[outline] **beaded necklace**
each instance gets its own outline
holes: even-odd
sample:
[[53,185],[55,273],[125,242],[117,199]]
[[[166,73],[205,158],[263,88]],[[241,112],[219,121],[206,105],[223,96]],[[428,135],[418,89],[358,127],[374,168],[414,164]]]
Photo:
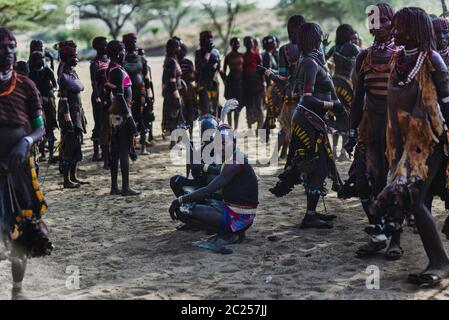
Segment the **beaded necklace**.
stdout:
[[[417,59],[415,65],[407,75],[406,80],[404,81],[402,80],[398,82],[398,86],[402,87],[412,82],[412,81],[416,76],[420,70],[428,54],[427,52],[419,52],[418,58]],[[417,54],[418,53],[418,49],[417,48],[415,49],[407,50],[403,50],[405,56],[407,57],[411,57]]]
[[4,91],[0,93],[0,97],[8,96],[9,95],[15,90],[16,86],[16,74],[14,71],[12,74],[12,77],[9,85],[7,89]]

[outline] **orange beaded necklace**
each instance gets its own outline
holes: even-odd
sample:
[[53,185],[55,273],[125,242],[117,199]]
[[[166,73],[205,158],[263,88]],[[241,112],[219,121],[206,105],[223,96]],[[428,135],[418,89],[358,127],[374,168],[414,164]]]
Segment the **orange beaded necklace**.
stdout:
[[2,92],[0,92],[0,97],[2,97],[10,95],[14,90],[16,86],[17,81],[16,74],[14,71],[13,73],[9,87],[4,91]]

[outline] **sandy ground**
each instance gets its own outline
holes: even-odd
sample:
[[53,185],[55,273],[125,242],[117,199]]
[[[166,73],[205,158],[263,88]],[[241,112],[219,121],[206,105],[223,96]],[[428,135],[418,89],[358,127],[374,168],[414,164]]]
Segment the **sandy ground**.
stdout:
[[[162,100],[160,86],[162,58],[150,58],[157,91],[156,115],[158,120],[155,130],[157,141],[150,154],[139,158],[131,167],[131,182],[144,193],[135,199],[109,196],[109,172],[102,169],[101,164],[89,162],[93,150],[88,131],[84,148],[86,159],[81,165],[81,177],[93,183],[78,190],[64,190],[56,166],[41,165],[41,183],[50,208],[46,217],[56,249],[50,257],[30,260],[24,285],[28,297],[34,299],[408,299],[449,298],[448,283],[437,289],[418,289],[404,281],[408,273],[420,270],[427,262],[419,237],[407,227],[403,236],[404,258],[396,262],[387,262],[382,254],[367,260],[355,259],[354,251],[368,239],[362,231],[366,221],[358,200],[339,201],[333,192],[326,198],[327,209],[339,215],[333,230],[299,230],[298,225],[305,210],[305,198],[303,190],[299,187],[286,197],[277,199],[267,191],[276,182],[276,174],[267,175],[268,168],[257,168],[260,175],[260,205],[255,223],[248,233],[248,239],[242,244],[232,246],[234,253],[230,255],[219,255],[193,247],[192,243],[205,237],[203,233],[187,233],[175,231],[176,224],[169,218],[168,207],[173,198],[169,185],[171,175],[184,172],[184,166],[171,166],[168,150],[168,142],[160,139],[160,125]],[[0,264],[0,298],[9,300],[11,285],[10,264],[3,260]],[[370,290],[366,288],[367,268],[372,264],[380,269],[380,290]],[[446,215],[443,203],[437,200],[433,211],[440,227]],[[87,63],[82,63],[78,70],[85,84],[89,87]],[[91,119],[88,88],[83,95],[85,109]],[[78,289],[72,277],[78,270],[80,276]],[[345,177],[349,163],[338,164]],[[318,210],[324,210],[321,202]]]

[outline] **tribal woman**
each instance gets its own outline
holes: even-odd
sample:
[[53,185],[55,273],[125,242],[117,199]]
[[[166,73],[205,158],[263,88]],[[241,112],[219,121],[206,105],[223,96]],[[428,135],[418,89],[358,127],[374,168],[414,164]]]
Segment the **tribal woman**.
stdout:
[[[94,149],[92,160],[95,161],[104,161],[104,167],[107,168],[108,150],[109,120],[109,115],[105,106],[105,94],[106,72],[109,64],[109,60],[106,53],[107,41],[106,37],[97,37],[93,39],[92,44],[93,49],[96,50],[96,55],[90,62],[90,75],[92,87],[92,92],[91,99],[94,123],[94,127],[92,133],[92,137]],[[101,146],[101,155],[100,157],[99,150]]]
[[[292,118],[292,133],[287,160],[284,171],[279,177],[280,179],[274,188],[269,190],[276,196],[280,197],[286,195],[293,189],[294,185],[302,182],[305,187],[307,195],[307,210],[301,225],[302,228],[332,228],[333,226],[330,222],[336,216],[317,213],[316,208],[320,197],[326,195],[325,180],[328,176],[334,181],[334,186],[337,190],[341,183],[332,154],[332,150],[328,138],[327,126],[324,120],[325,114],[329,111],[337,113],[344,112],[344,107],[335,94],[332,79],[327,68],[320,48],[322,40],[322,32],[320,26],[314,23],[304,23],[299,29],[297,42],[302,55],[294,76],[290,81],[294,82],[297,86],[297,92],[301,98]],[[271,76],[272,72],[268,70],[267,75]]]
[[81,92],[84,91],[84,86],[81,82],[75,68],[78,62],[76,47],[72,46],[59,46],[59,52],[60,58],[64,65],[58,78],[60,100],[59,101],[59,123],[61,128],[62,138],[62,156],[61,161],[64,177],[64,188],[78,188],[83,184],[89,183],[81,181],[77,178],[77,171],[78,163],[83,159],[82,146],[83,135],[86,131],[81,100]]
[[395,43],[405,48],[395,57],[393,68],[388,87],[387,155],[390,166],[387,184],[377,197],[369,213],[377,217],[384,217],[394,223],[400,229],[400,217],[391,216],[385,209],[390,206],[395,206],[407,213],[413,214],[420,237],[429,260],[429,264],[422,272],[409,275],[409,280],[420,285],[436,285],[449,275],[449,260],[430,211],[433,196],[437,194],[447,196],[444,179],[446,166],[445,150],[448,143],[445,123],[449,123],[449,76],[446,64],[436,50],[434,35],[431,19],[423,9],[414,7],[406,7],[397,12],[393,19]]
[[[110,141],[110,147],[111,191],[111,195],[134,196],[141,193],[129,187],[129,159],[132,154],[132,149],[134,138],[138,131],[137,126],[133,118],[131,108],[132,94],[131,87],[132,85],[130,77],[122,65],[125,57],[125,48],[122,42],[115,40],[108,42],[107,49],[107,54],[110,60],[109,66],[106,73],[106,81],[107,94],[111,100],[110,111],[111,134]],[[122,189],[118,189],[118,175],[119,161],[122,178]]]
[[[227,54],[225,58],[224,63],[222,74],[222,78],[224,79],[225,87],[224,97],[228,100],[231,99],[236,99],[241,105],[242,101],[242,83],[243,61],[244,61],[243,54],[239,52],[240,45],[240,39],[236,37],[230,39],[231,52]],[[240,110],[238,109],[234,111],[234,119],[233,123],[230,113],[228,116],[229,118],[227,119],[230,125],[232,125],[237,129],[238,127]],[[226,72],[229,66],[229,73]]]
[[[352,104],[354,92],[353,91],[353,73],[355,66],[356,58],[359,52],[359,48],[352,42],[355,32],[351,25],[343,24],[336,29],[336,45],[332,47],[326,57],[327,61],[332,57],[335,67],[335,71],[333,75],[333,80],[337,95],[340,101],[344,104],[345,108],[349,111]],[[333,136],[333,149],[334,157],[340,161],[344,161],[349,160],[343,147],[338,158],[337,157],[337,148],[339,137],[343,139],[342,146],[346,143],[348,130],[349,130],[349,119],[346,112],[339,115],[332,115],[331,117],[333,120],[331,125],[338,131]]]
[[219,110],[219,85],[217,75],[221,67],[220,55],[217,49],[214,48],[214,39],[211,31],[202,31],[200,34],[200,46],[195,53],[195,67],[197,75],[197,80],[200,111],[202,115],[210,113],[216,116]]
[[[54,92],[58,86],[52,69],[45,64],[43,52],[36,51],[30,54],[30,58],[28,63],[29,67],[29,77],[35,84],[40,92],[45,118],[45,139],[48,143],[49,155],[48,163],[56,163],[56,159],[54,156],[54,151],[56,138],[53,131],[58,128],[56,106]],[[39,160],[45,160],[45,144],[43,141],[39,147],[42,158]]]
[[186,57],[188,52],[188,47],[183,43],[181,43],[181,48],[178,54],[178,61],[181,68],[182,73],[181,77],[185,84],[181,93],[184,106],[183,111],[183,115],[187,125],[189,128],[190,135],[192,138],[193,130],[193,123],[198,117],[197,106],[196,87],[194,83],[195,79],[195,68],[194,64],[191,60]]
[[244,38],[244,44],[246,51],[243,57],[242,87],[242,102],[246,108],[247,122],[248,128],[251,129],[251,127],[254,123],[258,124],[256,129],[261,129],[263,124],[263,117],[261,101],[263,93],[263,77],[256,71],[259,64],[260,66],[262,62],[260,53],[254,49],[254,38],[248,36]]
[[12,277],[13,283],[12,292],[13,298],[22,298],[22,283],[25,273],[28,257],[36,257],[50,254],[52,246],[48,239],[48,232],[42,218],[48,208],[38,184],[33,158],[30,154],[31,147],[43,138],[45,133],[42,107],[40,101],[39,93],[33,81],[13,70],[17,43],[13,34],[5,28],[0,28],[0,135],[2,139],[0,146],[0,233],[10,254],[9,258],[12,264]]
[[[132,111],[134,120],[137,122],[140,138],[141,154],[146,154],[146,134],[149,133],[152,126],[153,117],[152,115],[153,111],[154,95],[153,85],[149,77],[150,71],[147,61],[144,56],[143,52],[137,47],[137,39],[136,34],[131,33],[123,36],[123,43],[125,46],[126,54],[123,66],[131,78],[132,84]],[[150,96],[148,91],[152,91]]]
[[432,20],[432,22],[435,34],[437,50],[442,57],[445,63],[449,66],[449,21],[445,18],[437,18]]
[[[181,49],[180,43],[177,39],[173,38],[168,40],[166,47],[166,55],[163,68],[162,82],[163,96],[164,100],[163,105],[163,109],[162,130],[164,134],[170,136],[171,132],[177,128],[180,123],[184,122],[183,119],[182,108],[183,110],[181,95],[180,95],[182,71],[177,59],[179,53]],[[170,145],[170,149],[175,145],[175,141],[171,141]]]
[[[282,46],[279,50],[279,76],[285,80],[292,76],[298,62],[300,56],[297,41],[297,34],[300,26],[305,23],[304,17],[300,15],[295,15],[290,17],[287,24],[289,43]],[[295,95],[291,88],[287,88],[283,93],[283,103],[280,109],[279,120],[281,129],[279,135],[278,147],[281,151],[280,157],[284,159],[287,154],[287,151],[291,136],[291,124],[292,116],[298,102],[299,97]]]
[[[432,20],[435,33],[436,42],[436,46],[439,53],[443,59],[447,67],[449,68],[449,21],[444,18],[436,18]],[[445,222],[443,228],[443,232],[449,240],[449,216]],[[449,199],[446,199],[446,208],[448,208]],[[448,175],[449,170],[447,170],[445,175]],[[449,181],[448,177],[445,178]]]
[[[374,37],[373,45],[362,51],[357,58],[356,64],[357,82],[355,86],[355,94],[351,108],[350,121],[350,129],[348,141],[344,147],[350,155],[355,145],[357,145],[349,181],[354,180],[358,196],[371,226],[378,225],[379,221],[373,218],[369,213],[373,200],[385,186],[387,177],[388,165],[385,154],[386,146],[387,110],[388,82],[394,57],[397,50],[392,35],[392,22],[394,11],[389,4],[377,4],[380,16],[378,25],[369,30]],[[367,244],[362,245],[356,252],[359,257],[369,256],[387,247],[387,238],[383,233],[371,236]],[[394,233],[385,257],[392,260],[399,259],[403,254],[399,242],[401,233]]]
[[[264,96],[266,109],[266,116],[263,128],[267,130],[266,136],[267,142],[269,138],[269,133],[270,129],[274,129],[276,126],[276,119],[279,114],[280,110],[279,106],[283,105],[282,104],[282,97],[279,93],[280,91],[275,84],[270,79],[266,77],[265,79],[266,87]],[[278,61],[277,44],[275,36],[265,36],[262,41],[264,51],[262,55],[262,63],[263,67],[271,70],[278,71]],[[278,110],[276,110],[276,106],[278,106]]]
[[44,45],[42,41],[40,40],[32,40],[30,44],[30,56],[33,52],[37,51],[41,52],[43,55],[46,66],[48,66],[47,61],[46,62],[47,58],[50,62],[49,68],[50,67],[53,72],[54,68],[54,59],[51,54],[44,49]]

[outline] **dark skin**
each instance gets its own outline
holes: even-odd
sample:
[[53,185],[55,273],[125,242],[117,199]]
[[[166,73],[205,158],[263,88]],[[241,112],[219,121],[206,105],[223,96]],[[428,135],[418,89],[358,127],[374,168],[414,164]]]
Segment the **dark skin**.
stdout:
[[[246,37],[244,40],[244,45],[246,49],[246,53],[248,54],[254,51],[258,47],[255,47],[255,39],[251,37]],[[260,117],[257,121],[257,129],[258,129],[262,128],[263,120],[263,115],[261,114],[258,116]],[[251,129],[251,125],[249,123],[248,125],[248,129]],[[257,134],[258,130],[257,132],[256,130],[256,136]]]
[[[57,87],[57,83],[52,70],[51,72],[45,74],[48,76],[44,78],[43,81],[47,81],[51,83],[54,89],[55,88]],[[31,63],[32,62],[29,62],[30,66],[30,68],[33,68],[38,69],[44,66],[45,60],[44,62],[44,57],[43,57]],[[53,157],[54,150],[54,142],[49,142],[49,150],[50,158],[49,162],[54,162],[54,155]],[[40,144],[39,149],[44,159],[45,157],[45,140],[44,142]],[[43,93],[41,92],[41,94],[45,94]]]
[[[23,165],[28,158],[32,144],[31,144],[23,138],[11,151],[9,155],[8,166],[11,171],[15,171],[19,169],[21,165]],[[7,41],[0,43],[0,71],[4,72],[11,69],[15,60],[16,44],[14,41]],[[16,249],[11,265],[12,271],[13,281],[18,283],[22,282],[26,271],[27,259],[26,253]],[[35,128],[27,135],[34,141],[39,141],[44,137],[45,131],[44,127]],[[9,87],[11,80],[3,82],[0,81],[0,92],[4,92]],[[20,293],[21,289],[13,289],[13,297]]]
[[435,32],[436,41],[437,45],[437,50],[439,51],[443,51],[448,48],[449,42],[449,30],[440,30]]
[[[121,111],[121,115],[125,118],[128,126],[129,134],[133,136],[137,135],[137,125],[129,112],[128,103],[125,97],[125,89],[123,86],[123,81],[125,77],[124,72],[119,69],[113,69],[110,74],[110,81],[115,87],[111,92],[118,103]],[[124,150],[128,152],[120,157],[120,164],[122,175],[122,190],[119,190],[117,183],[118,167],[118,159],[113,159],[111,163],[111,194],[115,195],[120,194],[124,196],[131,196],[140,194],[141,193],[130,188],[129,183],[129,158],[128,156],[129,150]],[[123,63],[125,55],[125,50],[122,49],[116,57],[111,57],[111,63],[115,63],[120,65]],[[125,128],[120,130],[126,130]]]
[[[79,187],[80,184],[86,184],[86,182],[80,181],[77,177],[77,173],[78,163],[75,163],[70,169],[64,173],[64,187],[68,188],[72,188]],[[65,63],[64,68],[67,69],[72,69],[76,67],[78,63],[78,58],[76,54],[74,57]],[[72,121],[70,117],[70,113],[65,113],[64,118],[66,122],[67,130],[73,132],[75,129]],[[63,105],[68,104],[67,97],[61,96],[60,99]],[[69,110],[69,106],[64,109]]]
[[39,51],[44,52],[44,56],[50,60],[50,66],[53,71],[54,69],[54,60],[52,56],[47,52],[44,49],[43,43],[41,42],[39,42],[39,47],[36,47],[36,51]]
[[249,53],[253,51],[254,47],[254,39],[252,38],[246,38],[244,42],[244,45],[246,49],[246,53]]
[[[360,124],[363,114],[363,109],[367,92],[364,84],[365,80],[363,73],[361,73],[363,62],[367,55],[367,51],[362,51],[357,57],[355,71],[358,76],[355,85],[353,104],[352,103],[350,118],[350,128],[357,128]],[[392,21],[386,16],[382,15],[379,20],[379,28],[377,29],[372,28],[370,32],[374,37],[377,42],[383,43],[389,41],[392,37]],[[401,252],[400,243],[400,234],[397,233],[392,236],[387,252],[394,251]],[[344,146],[344,148],[348,153],[351,156],[357,143],[355,138],[349,137],[347,142]],[[374,177],[374,180],[377,181],[376,185],[379,185],[386,180],[382,175],[378,177]],[[366,213],[368,214],[370,205],[370,202],[366,202],[362,204]],[[387,55],[392,54],[388,50],[383,54]],[[376,190],[376,194],[381,190]]]
[[[111,82],[115,85],[115,89],[111,91],[118,102],[123,115],[126,116],[128,113],[128,103],[125,98],[124,93],[123,81],[126,75],[119,69],[115,69],[110,73],[111,78]],[[116,58],[111,58],[111,62],[121,65],[123,63],[125,55],[125,51],[123,49]],[[131,133],[134,134],[137,132],[137,127],[133,119],[129,118],[130,127],[131,129]]]
[[[231,42],[231,44],[232,52],[236,54],[239,53],[239,50],[241,46],[240,39],[239,40],[238,38]],[[220,74],[222,78],[224,82],[227,76],[228,62],[228,61],[229,60],[225,59],[223,69],[220,73]],[[237,129],[238,128],[239,116],[239,111],[235,109],[234,114],[234,125]],[[231,115],[228,115],[228,120],[230,124],[231,122]],[[230,73],[235,72],[231,67],[230,69]]]
[[[13,171],[18,169],[28,158],[31,147],[30,143],[23,139],[11,150],[8,161],[8,167]],[[16,46],[15,42],[11,41],[0,43],[0,71],[6,71],[11,69],[13,65],[15,58]],[[45,129],[42,127],[36,128],[27,135],[35,141],[38,141],[42,139],[45,133]],[[0,82],[0,92],[5,91],[9,86],[12,80],[9,80],[5,82]]]
[[[240,43],[240,39],[237,39],[231,43],[232,52],[237,53],[238,53],[239,50],[241,45]],[[226,76],[227,72],[228,64],[226,60],[225,60],[222,72],[221,73],[222,77]],[[232,70],[231,71],[232,73]]]
[[[151,84],[149,84],[150,81],[148,77],[148,68],[145,63],[145,65],[143,71],[143,76],[146,90],[145,91],[145,95],[146,99],[151,101],[154,102],[154,90]],[[128,40],[125,46],[126,53],[129,54],[134,54],[138,52],[137,39],[132,39]],[[146,133],[142,132],[141,131],[141,136],[140,140],[141,146],[141,152],[142,156],[147,154],[145,150],[146,144],[145,139],[146,141]],[[152,94],[150,97],[149,90],[150,88],[152,92]]]
[[[101,57],[105,55],[106,55],[106,53],[107,41],[105,40],[98,45],[96,49],[97,53],[97,57]],[[92,82],[92,87],[95,94],[97,96],[96,101],[97,103],[101,103],[101,100],[98,93],[99,91],[96,82]]]
[[[103,94],[99,85],[96,80],[98,70],[98,66],[95,62],[95,64],[91,64],[90,68],[92,89],[92,98],[95,98],[93,108],[95,126],[94,127],[94,131],[100,131],[99,127],[100,117],[98,110],[102,110],[103,106],[101,98]],[[97,139],[92,139],[94,140],[94,153],[91,161],[104,161],[104,167],[108,167],[107,160],[106,152],[104,146],[102,146],[102,157],[99,156],[99,144]],[[97,54],[95,59],[102,60],[106,54],[107,43],[107,39],[102,39],[101,42],[97,43],[95,47]],[[94,138],[94,132],[92,136]]]
[[[224,164],[222,169],[218,176],[213,179],[207,186],[199,189],[183,197],[183,203],[189,203],[203,201],[211,198],[213,194],[217,192],[229,183],[239,171],[239,166],[235,164]],[[220,228],[222,221],[222,212],[208,205],[196,205],[191,211],[191,215],[188,222],[197,225],[201,228],[216,232],[222,233]],[[173,220],[177,220],[177,211],[181,205],[177,199],[174,199],[169,209],[170,216]],[[225,150],[225,146],[223,142],[223,150]]]
[[[173,53],[170,57],[172,58],[177,59],[178,56],[181,50],[181,47],[179,43],[178,44],[175,49]],[[181,96],[180,95],[179,90],[175,90],[173,93],[174,97],[179,101],[181,100]],[[209,56],[210,58],[210,53]]]
[[[363,113],[359,111],[363,109],[364,100],[366,93],[365,86],[361,85],[356,85],[355,88],[353,105],[351,109],[358,112],[351,112],[351,128],[357,128],[361,121]],[[392,36],[392,21],[385,16],[381,16],[379,20],[379,29],[371,29],[370,32],[374,37],[376,41],[381,42],[386,42],[390,40]],[[366,56],[366,51],[362,51],[358,56],[356,62],[356,73],[359,74],[364,60]],[[356,144],[356,140],[350,137],[348,143],[346,143],[344,147],[349,154],[353,154],[352,153]],[[365,81],[363,77],[360,77],[356,82],[361,84]]]
[[[406,210],[414,215],[417,227],[425,250],[429,259],[429,263],[426,269],[419,274],[420,281],[424,281],[435,276],[445,279],[449,274],[449,258],[445,250],[429,208],[425,205],[428,198],[428,190],[439,169],[442,164],[444,156],[441,146],[437,146],[432,154],[427,161],[429,169],[428,179],[418,186],[418,195],[406,203]],[[447,87],[448,78],[446,65],[438,53],[433,51],[429,53],[429,57],[435,69],[432,73],[432,78],[437,89],[438,101],[444,118],[446,122],[449,120],[449,103],[444,103],[441,99],[449,95],[449,91]],[[402,45],[407,49],[412,49],[417,48],[419,44],[415,36],[410,33],[406,25],[394,24],[394,31],[395,41],[397,45]],[[397,114],[396,110],[390,110],[390,115],[393,127],[394,129],[397,122]],[[397,149],[396,159],[402,155],[402,142],[396,143]],[[394,135],[401,135],[396,129]]]

